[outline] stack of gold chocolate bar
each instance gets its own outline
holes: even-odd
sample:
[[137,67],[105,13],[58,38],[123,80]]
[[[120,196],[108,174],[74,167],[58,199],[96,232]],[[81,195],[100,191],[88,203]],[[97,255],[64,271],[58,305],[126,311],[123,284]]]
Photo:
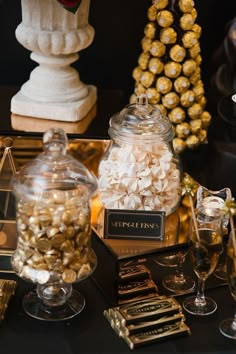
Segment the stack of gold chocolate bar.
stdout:
[[178,336],[188,335],[192,333],[187,325],[186,325],[184,316],[180,305],[177,300],[171,297],[161,296],[156,295],[141,301],[137,301],[119,306],[110,308],[104,311],[104,316],[106,317],[114,331],[127,343],[130,349],[134,349],[141,346],[168,339]]
[[158,290],[156,285],[152,279],[151,280],[151,275],[149,269],[145,265],[141,264],[121,264],[118,276],[118,304],[121,304],[131,302],[148,298],[158,294],[157,290]]
[[12,280],[0,279],[0,320],[1,322],[4,318],[6,311],[8,307],[9,302],[12,296],[14,295],[16,286],[16,281]]

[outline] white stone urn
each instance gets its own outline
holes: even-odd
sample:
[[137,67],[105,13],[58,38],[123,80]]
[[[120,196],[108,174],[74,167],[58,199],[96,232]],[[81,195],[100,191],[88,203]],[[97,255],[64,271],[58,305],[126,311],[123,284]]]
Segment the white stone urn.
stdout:
[[94,38],[94,29],[88,22],[90,4],[90,0],[83,0],[75,15],[63,8],[56,0],[21,0],[22,14],[22,21],[16,29],[16,37],[20,44],[32,52],[30,58],[39,64],[31,73],[28,81],[22,85],[20,91],[11,99],[11,112],[18,115],[32,117],[71,122],[76,122],[84,118],[96,103],[97,95],[96,86],[84,84],[80,79],[78,71],[70,65],[79,58],[78,52],[91,44]]

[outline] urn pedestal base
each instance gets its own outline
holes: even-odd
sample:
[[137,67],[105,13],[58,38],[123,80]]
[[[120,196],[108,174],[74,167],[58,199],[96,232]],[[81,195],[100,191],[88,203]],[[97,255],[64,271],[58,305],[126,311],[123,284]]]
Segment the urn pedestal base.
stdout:
[[55,103],[51,102],[46,103],[38,102],[32,100],[28,97],[24,96],[20,91],[12,98],[11,103],[11,112],[19,115],[32,117],[45,119],[62,121],[71,122],[75,122],[79,121],[84,118],[91,109],[95,104],[97,99],[97,91],[96,87],[92,85],[87,86],[88,91],[88,95],[84,98],[74,102],[64,102],[60,103],[56,102]]

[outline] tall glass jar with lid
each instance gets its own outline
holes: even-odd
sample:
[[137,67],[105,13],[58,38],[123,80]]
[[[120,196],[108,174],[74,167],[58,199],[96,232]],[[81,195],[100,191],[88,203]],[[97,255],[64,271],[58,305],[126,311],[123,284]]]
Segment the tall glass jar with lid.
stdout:
[[148,103],[146,95],[138,96],[137,102],[127,106],[120,112],[111,117],[108,132],[112,140],[99,165],[98,181],[99,183],[99,197],[101,202],[105,209],[119,209],[134,210],[157,211],[164,211],[167,216],[174,212],[179,205],[181,196],[181,177],[182,173],[180,159],[173,150],[172,141],[174,137],[174,130],[168,118],[162,115],[158,109]]

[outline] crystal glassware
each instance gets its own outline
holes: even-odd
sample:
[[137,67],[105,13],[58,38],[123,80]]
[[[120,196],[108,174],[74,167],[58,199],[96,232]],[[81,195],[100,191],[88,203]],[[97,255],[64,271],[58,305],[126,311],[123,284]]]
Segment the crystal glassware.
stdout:
[[84,296],[73,288],[72,284],[81,281],[89,276],[93,271],[96,265],[96,256],[90,244],[91,219],[90,206],[90,201],[98,187],[96,177],[85,168],[82,164],[67,153],[67,137],[63,130],[56,128],[47,130],[43,137],[44,151],[28,163],[12,177],[12,186],[16,201],[17,247],[12,257],[12,267],[19,277],[36,285],[36,289],[26,294],[23,299],[23,307],[27,314],[37,319],[55,321],[69,319],[81,312],[85,304]]
[[191,296],[186,298],[183,303],[183,308],[188,312],[195,315],[208,315],[212,313],[217,309],[217,305],[215,301],[209,297],[205,297],[205,282],[214,271],[218,261],[219,257],[223,250],[221,230],[222,214],[220,210],[212,208],[201,206],[196,211],[196,216],[191,218],[189,237],[190,238],[189,245],[190,258],[193,266],[194,271],[198,279],[198,287],[196,296]]
[[[233,299],[236,305],[236,240],[232,241],[234,236],[231,231],[229,240],[227,246],[226,262],[227,276],[229,287],[230,292]],[[236,340],[236,310],[235,313],[231,318],[224,319],[220,324],[219,327],[221,333],[225,336],[229,338],[234,339]]]

